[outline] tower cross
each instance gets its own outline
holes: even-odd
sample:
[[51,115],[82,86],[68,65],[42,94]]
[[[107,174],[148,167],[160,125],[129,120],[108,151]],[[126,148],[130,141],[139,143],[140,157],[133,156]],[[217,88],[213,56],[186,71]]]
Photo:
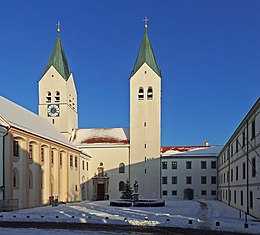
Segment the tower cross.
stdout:
[[57,31],[59,34],[61,30],[60,29],[60,21],[58,21],[57,26]]
[[144,25],[144,27],[147,31],[148,26],[148,22],[149,20],[145,15],[144,21],[143,19]]

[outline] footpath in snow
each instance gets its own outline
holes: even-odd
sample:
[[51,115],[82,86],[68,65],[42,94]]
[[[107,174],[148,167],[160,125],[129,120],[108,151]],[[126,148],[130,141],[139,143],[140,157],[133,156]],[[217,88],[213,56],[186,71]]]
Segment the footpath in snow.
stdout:
[[13,212],[4,212],[0,213],[0,224],[8,222],[44,222],[84,224],[117,225],[134,225],[140,227],[155,227],[161,228],[168,227],[212,230],[256,234],[260,234],[260,221],[248,216],[248,228],[245,228],[245,218],[243,213],[240,219],[239,211],[224,204],[218,201],[208,201],[167,201],[165,207],[152,207],[148,208],[140,207],[113,207],[109,206],[109,201],[87,202],[73,203],[63,204],[56,207],[48,206],[22,210]]

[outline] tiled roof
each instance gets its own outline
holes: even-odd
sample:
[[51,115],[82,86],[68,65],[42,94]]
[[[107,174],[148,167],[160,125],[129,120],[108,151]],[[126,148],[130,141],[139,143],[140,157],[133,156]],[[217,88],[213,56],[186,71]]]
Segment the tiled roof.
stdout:
[[128,145],[129,143],[129,129],[127,128],[92,128],[90,129],[75,129],[72,134],[72,138],[71,140],[74,145],[78,146],[98,144],[111,145]]
[[141,66],[145,63],[156,73],[160,76],[161,76],[160,70],[158,66],[153,52],[147,32],[145,32],[143,40],[140,48],[136,62],[133,70],[131,76],[133,76]]
[[204,148],[208,148],[208,146],[162,146],[161,149],[161,153],[164,153],[170,151],[183,152],[190,151],[196,149]]
[[48,69],[52,66],[58,71],[63,78],[67,81],[71,73],[69,68],[67,60],[62,45],[60,38],[60,34],[59,33],[55,44],[51,53],[51,55],[48,61],[48,63],[45,69],[44,74],[46,73]]
[[169,156],[178,157],[194,157],[201,156],[199,157],[208,156],[206,157],[214,156],[218,156],[218,155],[223,147],[224,146],[173,146],[171,147],[162,147],[161,149],[162,157],[171,157]]

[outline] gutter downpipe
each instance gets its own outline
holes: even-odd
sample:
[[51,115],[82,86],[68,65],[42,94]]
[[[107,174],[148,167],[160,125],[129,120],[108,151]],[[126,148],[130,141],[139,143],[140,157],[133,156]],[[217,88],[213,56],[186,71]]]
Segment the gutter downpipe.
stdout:
[[228,205],[230,206],[231,197],[230,184],[231,176],[230,167],[230,163],[231,159],[230,161],[231,157],[230,150],[230,146],[229,144],[228,159],[228,173],[227,178],[228,176]]
[[247,199],[247,205],[246,212],[245,221],[247,224],[247,216],[249,213],[249,170],[248,172],[249,168],[249,153],[248,155],[249,149],[249,139],[248,132],[249,134],[248,127],[249,127],[248,124],[248,119],[247,121],[247,146],[246,151],[247,167],[247,181],[246,185]]
[[3,136],[3,156],[2,154],[3,158],[3,201],[5,198],[5,138],[8,134],[8,132],[10,128],[10,126],[6,128],[6,132]]

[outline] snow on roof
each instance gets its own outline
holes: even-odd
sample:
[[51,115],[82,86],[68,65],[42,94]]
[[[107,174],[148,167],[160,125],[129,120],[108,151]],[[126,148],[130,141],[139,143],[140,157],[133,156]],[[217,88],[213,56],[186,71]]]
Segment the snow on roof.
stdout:
[[[182,151],[175,151],[177,150],[171,151],[167,151],[162,154],[163,157],[169,156],[180,157],[186,157],[184,156],[191,157],[199,157],[206,156],[204,157],[218,156],[223,147],[223,146],[183,146],[183,148],[179,148],[182,146],[178,146],[178,148]],[[187,151],[184,151],[185,150]]]
[[0,126],[2,126],[6,128],[10,127],[9,126],[9,125],[4,118],[0,116]]
[[59,143],[70,147],[76,149],[76,147],[71,144],[60,132],[45,119],[26,109],[8,100],[1,96],[0,97],[0,116],[9,123],[11,127],[14,127],[26,131],[30,133]]
[[162,146],[161,149],[161,153],[163,154],[165,153],[170,154],[183,152],[190,151],[198,149],[202,149],[210,147],[208,146]]
[[129,143],[129,128],[94,128],[90,129],[78,129],[74,130],[74,134],[72,136],[72,143],[77,146],[81,145],[91,145],[95,144],[95,145],[99,144],[114,145],[128,145]]

